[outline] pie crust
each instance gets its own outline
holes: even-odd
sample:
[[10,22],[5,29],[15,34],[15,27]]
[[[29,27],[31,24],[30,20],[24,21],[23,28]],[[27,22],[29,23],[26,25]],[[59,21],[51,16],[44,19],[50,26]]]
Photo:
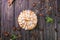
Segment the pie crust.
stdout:
[[24,10],[21,12],[20,13],[18,17],[18,23],[21,28],[27,30],[31,30],[35,28],[37,24],[37,17],[35,13],[36,12],[34,12],[30,10]]

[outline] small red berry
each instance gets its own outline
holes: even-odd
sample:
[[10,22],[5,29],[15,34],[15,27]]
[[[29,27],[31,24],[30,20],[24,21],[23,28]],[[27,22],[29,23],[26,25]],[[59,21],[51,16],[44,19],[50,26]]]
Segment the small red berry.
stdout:
[[36,5],[36,3],[33,3],[33,7],[37,6]]
[[41,16],[45,16],[43,14],[39,14]]
[[4,32],[4,36],[7,36],[5,37],[9,36],[9,32]]

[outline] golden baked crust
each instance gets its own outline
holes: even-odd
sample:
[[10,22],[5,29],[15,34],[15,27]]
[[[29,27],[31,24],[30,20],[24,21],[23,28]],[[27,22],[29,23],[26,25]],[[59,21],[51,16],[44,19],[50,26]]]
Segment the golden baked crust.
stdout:
[[26,30],[31,30],[36,27],[37,23],[37,17],[35,13],[33,11],[29,10],[24,10],[19,14],[18,18],[18,22],[20,27]]

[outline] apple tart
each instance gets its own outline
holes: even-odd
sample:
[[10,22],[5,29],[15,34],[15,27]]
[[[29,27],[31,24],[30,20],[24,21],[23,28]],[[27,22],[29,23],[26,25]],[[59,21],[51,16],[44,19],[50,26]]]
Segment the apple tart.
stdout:
[[35,14],[36,13],[30,10],[24,10],[21,12],[20,13],[18,17],[18,23],[21,28],[27,30],[31,30],[35,28],[37,24],[37,15]]

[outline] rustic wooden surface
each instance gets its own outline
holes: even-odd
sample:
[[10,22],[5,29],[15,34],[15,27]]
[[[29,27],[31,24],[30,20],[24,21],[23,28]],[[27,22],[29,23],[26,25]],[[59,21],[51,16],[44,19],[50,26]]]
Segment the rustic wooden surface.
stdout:
[[[1,33],[1,0],[0,1],[0,35]],[[0,36],[1,38],[1,34]]]
[[[15,39],[18,40],[60,40],[60,30],[59,32],[60,28],[60,24],[57,22],[60,21],[60,17],[58,17],[54,15],[55,13],[58,14],[60,13],[56,10],[58,9],[53,9],[52,10],[52,14],[50,16],[54,19],[54,23],[52,24],[50,24],[46,23],[45,18],[46,17],[42,17],[37,14],[42,13],[45,15],[47,15],[46,12],[47,9],[45,9],[45,5],[47,4],[49,6],[46,2],[46,0],[45,0],[45,4],[44,2],[43,6],[40,5],[42,4],[38,5],[41,7],[39,8],[43,7],[44,9],[44,10],[40,12],[40,11],[37,13],[36,13],[38,17],[38,21],[37,26],[36,28],[30,31],[26,31],[22,29],[20,31],[16,31],[14,32],[12,28],[15,27],[19,27],[17,20],[17,18],[20,12],[25,9],[28,9],[36,11],[33,7],[32,5],[35,1],[37,3],[42,0],[17,0],[9,7],[8,8],[8,4],[7,0],[0,0],[0,7],[1,11],[0,9],[1,17],[1,36],[2,40],[9,40],[10,38],[9,37],[5,37],[3,34],[3,32],[7,31],[8,32],[11,34],[13,33],[16,34],[21,34],[21,38]],[[53,4],[52,1],[50,5],[52,6],[56,6],[56,8],[57,8],[57,2],[56,0]],[[57,28],[58,31],[56,31]]]

